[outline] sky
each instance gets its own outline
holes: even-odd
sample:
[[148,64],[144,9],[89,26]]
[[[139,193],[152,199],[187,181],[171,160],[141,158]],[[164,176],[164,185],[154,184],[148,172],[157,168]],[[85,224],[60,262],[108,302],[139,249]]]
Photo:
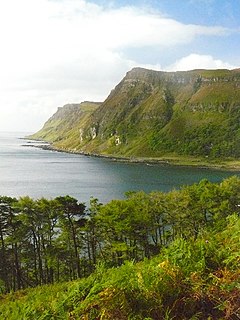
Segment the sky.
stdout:
[[68,103],[79,103],[83,101],[104,101],[110,92],[132,67],[142,67],[155,70],[172,71],[204,68],[208,69],[225,68],[232,69],[240,67],[240,0],[159,0],[113,1],[98,0],[0,0],[0,131],[17,131],[34,132],[40,129],[48,118],[60,107]]

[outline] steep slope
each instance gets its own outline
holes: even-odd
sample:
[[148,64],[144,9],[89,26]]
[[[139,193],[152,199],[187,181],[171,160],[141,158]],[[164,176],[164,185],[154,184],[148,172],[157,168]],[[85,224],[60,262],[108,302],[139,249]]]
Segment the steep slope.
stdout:
[[64,282],[10,293],[6,295],[1,295],[0,314],[1,319],[16,320],[23,319],[27,320],[38,319],[90,319],[120,320],[137,319],[155,320],[164,319],[176,319],[180,320],[193,319],[203,320],[208,319],[239,319],[240,307],[239,297],[240,291],[240,272],[238,267],[239,253],[239,238],[240,218],[236,216],[230,216],[227,225],[221,224],[226,228],[216,232],[209,230],[196,239],[179,239],[173,243],[166,249],[162,250],[161,254],[151,259],[146,259],[140,263],[126,262],[122,267],[107,269],[104,264],[99,264],[98,268],[91,276],[70,282]]
[[29,137],[32,139],[39,139],[47,141],[55,144],[61,144],[63,148],[70,149],[76,149],[79,145],[79,139],[80,135],[79,132],[79,128],[86,122],[89,117],[96,109],[101,103],[95,102],[90,102],[86,101],[79,104],[68,104],[58,108],[57,112],[46,122],[41,130],[34,134]]
[[94,112],[78,125],[78,136],[73,137],[70,131],[63,132],[58,138],[71,137],[72,143],[65,144],[61,141],[57,141],[51,138],[52,130],[43,138],[54,142],[55,146],[60,148],[73,147],[84,152],[117,156],[138,157],[157,157],[183,155],[200,157],[218,158],[233,157],[237,159],[240,155],[240,70],[197,70],[182,72],[164,72],[148,70],[140,68],[133,68],[115,88],[108,97]]

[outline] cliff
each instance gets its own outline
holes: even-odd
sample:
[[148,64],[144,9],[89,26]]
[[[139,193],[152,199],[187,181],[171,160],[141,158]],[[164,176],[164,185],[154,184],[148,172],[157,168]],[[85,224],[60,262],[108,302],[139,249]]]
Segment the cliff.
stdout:
[[98,102],[92,102],[87,101],[77,104],[67,104],[62,107],[59,107],[56,113],[46,122],[41,130],[34,134],[30,136],[31,139],[44,140],[52,143],[58,145],[60,144],[63,147],[67,149],[75,149],[79,146],[80,134],[80,129],[85,123],[91,114],[102,103]]
[[101,104],[94,104],[94,107],[87,111],[83,111],[75,105],[68,105],[61,109],[45,124],[43,129],[36,133],[33,137],[53,142],[55,147],[80,151],[90,153],[128,157],[146,157],[189,156],[211,158],[215,159],[222,158],[238,158],[240,154],[240,69],[230,70],[197,70],[181,72],[168,72],[156,71],[139,68],[135,68],[128,72],[121,82],[113,89],[105,101]]

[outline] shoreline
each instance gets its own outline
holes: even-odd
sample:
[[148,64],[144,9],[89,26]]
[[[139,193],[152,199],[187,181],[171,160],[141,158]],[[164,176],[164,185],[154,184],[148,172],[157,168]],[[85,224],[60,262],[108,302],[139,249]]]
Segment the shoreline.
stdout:
[[[237,165],[231,164],[231,160],[226,160],[226,162],[216,163],[212,163],[208,162],[204,159],[198,158],[187,159],[180,156],[175,158],[168,157],[164,158],[128,157],[124,157],[112,155],[108,155],[91,153],[80,151],[66,149],[56,148],[49,142],[42,140],[31,139],[26,137],[20,139],[28,141],[27,144],[23,144],[22,146],[29,147],[34,147],[39,148],[43,150],[47,150],[57,152],[73,154],[106,159],[113,161],[116,161],[130,163],[140,163],[148,165],[176,166],[185,167],[192,167],[202,169],[209,169],[225,171],[240,172],[240,160]],[[233,160],[233,162],[237,162],[237,160]],[[201,165],[200,162],[202,161],[204,162]]]

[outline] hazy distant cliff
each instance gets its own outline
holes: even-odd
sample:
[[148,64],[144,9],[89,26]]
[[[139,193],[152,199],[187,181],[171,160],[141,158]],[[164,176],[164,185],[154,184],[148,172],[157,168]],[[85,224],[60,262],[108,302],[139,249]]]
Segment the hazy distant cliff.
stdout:
[[69,149],[78,147],[80,138],[80,129],[85,123],[91,114],[100,104],[99,102],[90,102],[86,101],[78,104],[68,104],[58,108],[57,112],[46,122],[41,130],[31,136],[31,138],[36,139],[40,139],[58,144],[64,145],[65,148]]
[[182,72],[165,72],[148,70],[140,68],[135,68],[128,72],[121,82],[113,89],[105,101],[101,104],[93,104],[67,105],[60,109],[52,118],[47,121],[42,130],[32,136],[53,142],[56,147],[93,153],[119,156],[160,157],[166,155],[190,155],[214,158],[232,157],[236,158],[240,157],[240,69],[232,70],[197,70]]

